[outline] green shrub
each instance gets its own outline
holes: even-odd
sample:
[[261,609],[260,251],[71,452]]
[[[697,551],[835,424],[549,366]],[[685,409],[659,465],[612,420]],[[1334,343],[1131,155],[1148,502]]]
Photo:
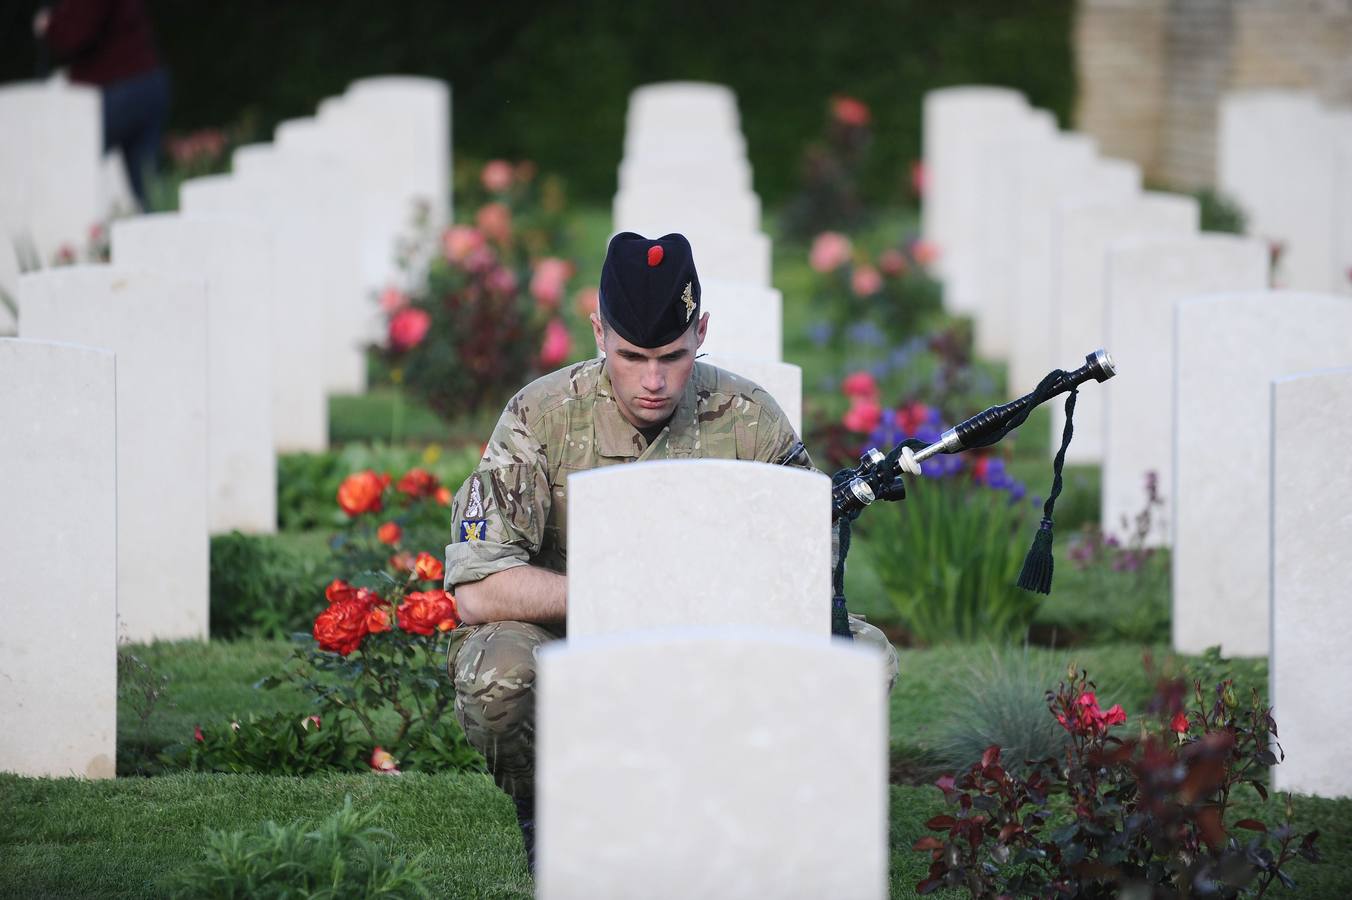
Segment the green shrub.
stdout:
[[1019,649],[991,650],[989,659],[971,665],[961,683],[961,695],[951,703],[952,715],[941,728],[933,749],[937,761],[947,770],[954,771],[966,768],[993,744],[1003,748],[1005,766],[1018,773],[1026,772],[1028,761],[1060,756],[1066,742],[1066,732],[1047,712],[1047,691],[1055,685],[1061,669],[1049,654],[1032,653],[1026,647]]
[[1212,188],[1206,188],[1194,193],[1200,208],[1200,226],[1203,231],[1244,234],[1247,226],[1247,215],[1235,199]]
[[313,615],[314,598],[321,595],[330,574],[319,561],[302,557],[281,547],[273,537],[232,532],[210,538],[210,627],[213,638],[232,638],[247,634],[262,636],[283,637],[297,630],[308,631]]
[[860,519],[860,547],[864,549],[905,626],[920,643],[1019,639],[1025,634],[1040,601],[1039,596],[1014,586],[1032,537],[1030,505],[1013,499],[1011,494],[966,483],[925,478],[908,486],[908,498],[901,503],[879,503]]
[[431,896],[421,854],[412,858],[391,855],[396,836],[374,825],[379,808],[356,811],[349,796],[344,797],[344,807],[317,825],[302,819],[281,826],[269,820],[256,833],[207,829],[203,859],[168,880],[173,896],[199,898],[328,898],[363,897],[422,898]]
[[363,748],[348,740],[343,729],[331,721],[326,724],[317,716],[298,716],[293,713],[279,713],[262,717],[251,715],[244,720],[237,720],[204,729],[197,727],[192,741],[170,746],[161,757],[166,766],[188,770],[236,774],[305,775],[328,770],[356,771],[361,767]]

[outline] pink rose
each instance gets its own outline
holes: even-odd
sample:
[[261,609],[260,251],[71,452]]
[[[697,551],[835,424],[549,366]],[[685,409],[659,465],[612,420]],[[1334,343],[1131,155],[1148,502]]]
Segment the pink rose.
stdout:
[[843,95],[838,95],[832,99],[832,114],[836,121],[849,126],[860,127],[868,125],[871,120],[871,113],[868,106],[858,99]]
[[532,295],[542,307],[551,310],[557,309],[562,297],[565,283],[572,274],[573,267],[568,261],[554,257],[547,257],[536,261],[529,289]]
[[379,300],[379,304],[382,310],[388,313],[394,312],[404,307],[408,304],[408,296],[394,286],[389,286],[384,289],[381,294]]
[[925,193],[927,181],[927,171],[923,161],[916,160],[911,162],[910,171],[910,182],[912,190],[917,196],[923,197]]
[[431,315],[424,310],[412,306],[398,311],[389,322],[389,345],[394,352],[402,352],[417,346],[425,337],[431,326]]
[[567,329],[560,318],[556,317],[550,320],[546,326],[544,338],[540,353],[540,363],[543,368],[552,369],[561,365],[568,357],[571,351],[571,338]]
[[834,271],[849,261],[852,250],[850,239],[840,233],[827,231],[820,234],[814,239],[809,256],[809,263],[816,272],[825,273]]
[[880,270],[885,274],[891,277],[896,277],[904,273],[908,267],[905,256],[901,251],[895,248],[889,248],[879,255],[878,263]]
[[587,287],[579,290],[574,296],[574,308],[582,317],[588,317],[591,313],[596,312],[599,306],[599,290],[595,287]]
[[925,240],[918,240],[912,248],[912,252],[916,262],[923,266],[928,266],[938,259],[940,252],[939,248],[934,242]]
[[876,268],[868,265],[860,265],[853,270],[851,281],[851,287],[856,296],[865,297],[874,295],[882,289],[882,276]]
[[491,292],[504,295],[512,294],[517,288],[518,284],[517,276],[509,269],[505,267],[498,267],[490,271],[485,280],[486,285]]
[[843,416],[842,423],[846,429],[854,432],[863,433],[870,433],[878,426],[882,413],[881,407],[877,402],[869,400],[857,400]]
[[501,193],[506,191],[511,187],[514,177],[514,170],[511,164],[503,160],[495,159],[486,163],[481,173],[481,182],[484,188],[491,193]]
[[503,244],[511,240],[512,218],[509,208],[502,203],[494,202],[485,205],[478,210],[475,219],[476,225],[487,238],[499,244]]
[[464,262],[474,250],[483,246],[484,237],[478,230],[472,227],[463,225],[455,225],[447,229],[443,236],[443,247],[445,256],[448,261],[454,263]]
[[868,400],[876,402],[879,396],[879,388],[875,379],[869,372],[859,371],[851,374],[842,381],[841,389],[844,394],[854,400]]

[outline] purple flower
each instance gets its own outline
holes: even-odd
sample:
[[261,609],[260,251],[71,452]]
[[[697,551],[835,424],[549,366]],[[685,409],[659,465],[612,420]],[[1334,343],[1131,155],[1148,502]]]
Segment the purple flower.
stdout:
[[869,321],[862,321],[849,326],[846,331],[847,338],[851,341],[862,345],[875,347],[883,345],[886,340],[885,336],[875,324]]
[[834,333],[834,328],[829,322],[819,321],[809,326],[808,331],[809,338],[816,347],[824,347],[831,339]]

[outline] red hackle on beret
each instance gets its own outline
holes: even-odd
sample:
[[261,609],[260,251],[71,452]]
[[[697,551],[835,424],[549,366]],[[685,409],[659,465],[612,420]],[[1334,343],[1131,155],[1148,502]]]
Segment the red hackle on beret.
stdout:
[[655,267],[660,264],[664,256],[664,249],[659,245],[652,245],[647,252],[647,263],[649,267]]

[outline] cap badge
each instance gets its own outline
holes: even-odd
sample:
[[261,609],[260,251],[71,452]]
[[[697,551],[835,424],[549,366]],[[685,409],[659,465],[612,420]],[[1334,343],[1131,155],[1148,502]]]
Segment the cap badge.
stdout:
[[647,252],[647,263],[649,267],[655,267],[661,263],[664,257],[664,251],[661,245],[654,245],[649,248]]
[[686,309],[686,321],[689,321],[695,310],[695,302],[692,291],[692,282],[688,282],[681,297]]

